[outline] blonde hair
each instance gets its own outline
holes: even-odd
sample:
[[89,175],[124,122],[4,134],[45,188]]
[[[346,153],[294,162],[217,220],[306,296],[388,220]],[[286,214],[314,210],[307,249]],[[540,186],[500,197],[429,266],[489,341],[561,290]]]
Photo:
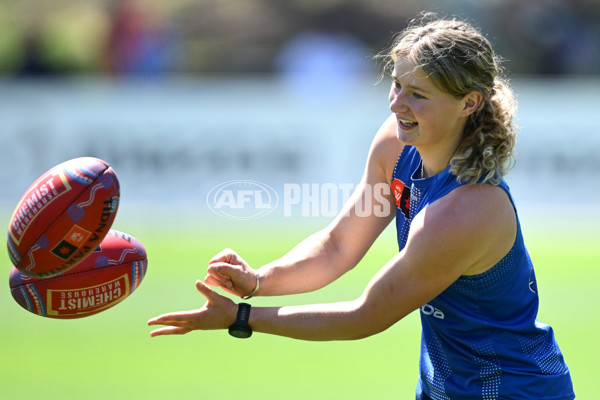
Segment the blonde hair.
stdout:
[[476,29],[466,22],[455,20],[433,19],[435,15],[427,14],[418,21],[414,21],[396,37],[391,49],[386,55],[388,67],[393,67],[394,62],[400,57],[408,59],[421,69],[440,90],[460,98],[473,91],[479,91],[484,99],[477,110],[470,115],[463,132],[463,136],[457,151],[450,162],[450,172],[457,176],[458,181],[472,184],[480,182],[499,184],[502,178],[514,164],[513,149],[515,143],[516,131],[513,121],[516,110],[516,102],[508,82],[501,78],[500,60],[494,53],[488,40]]

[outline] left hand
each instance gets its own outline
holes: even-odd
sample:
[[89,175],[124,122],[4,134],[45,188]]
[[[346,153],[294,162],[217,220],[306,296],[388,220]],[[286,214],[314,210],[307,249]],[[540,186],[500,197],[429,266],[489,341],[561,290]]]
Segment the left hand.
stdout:
[[231,249],[227,248],[219,253],[210,260],[207,275],[204,282],[209,285],[214,286],[219,286],[227,292],[240,297],[246,296],[253,292],[257,281],[257,272],[250,267],[247,262]]
[[165,327],[154,330],[150,334],[151,337],[163,335],[185,334],[193,330],[203,330],[226,329],[235,322],[237,311],[237,304],[231,300],[215,292],[200,280],[196,282],[196,288],[202,295],[206,297],[207,301],[202,308],[195,310],[170,313],[159,316],[149,320],[147,325],[168,325]]

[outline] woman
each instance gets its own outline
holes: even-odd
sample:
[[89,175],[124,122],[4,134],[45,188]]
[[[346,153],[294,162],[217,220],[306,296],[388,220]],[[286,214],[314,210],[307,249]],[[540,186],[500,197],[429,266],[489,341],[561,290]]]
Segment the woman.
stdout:
[[[423,327],[417,399],[574,399],[574,394],[569,372],[550,327],[536,320],[538,302],[533,267],[524,244],[512,197],[503,177],[510,161],[515,137],[512,121],[515,110],[511,89],[500,79],[498,63],[489,42],[469,24],[454,20],[426,20],[412,25],[398,36],[389,55],[393,81],[389,97],[392,115],[385,121],[374,138],[361,184],[338,217],[326,228],[303,241],[287,255],[255,271],[230,248],[212,258],[205,282],[197,281],[197,288],[208,300],[203,309],[162,315],[149,321],[149,325],[168,325],[151,332],[152,336],[187,333],[196,329],[229,329],[232,334],[246,337],[255,331],[308,340],[339,340],[363,338],[383,331],[413,311],[419,308]],[[312,291],[330,283],[355,266],[395,215],[400,250],[374,277],[358,299],[341,303],[255,309],[244,303],[239,305],[211,290],[207,285],[219,286],[236,296],[272,296]],[[356,213],[361,204],[376,204],[371,187],[385,182],[391,189],[387,197],[397,213]]]

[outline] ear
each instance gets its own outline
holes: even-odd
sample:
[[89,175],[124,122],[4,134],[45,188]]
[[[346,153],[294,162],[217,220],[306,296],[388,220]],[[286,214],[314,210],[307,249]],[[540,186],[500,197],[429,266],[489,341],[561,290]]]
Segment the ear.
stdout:
[[462,116],[467,117],[473,113],[478,110],[483,100],[483,95],[478,91],[473,91],[463,96],[463,103]]

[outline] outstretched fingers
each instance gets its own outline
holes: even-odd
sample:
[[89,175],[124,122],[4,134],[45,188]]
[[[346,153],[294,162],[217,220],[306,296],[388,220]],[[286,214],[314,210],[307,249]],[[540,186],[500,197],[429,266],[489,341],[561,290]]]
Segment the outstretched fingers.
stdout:
[[164,335],[182,335],[188,333],[192,331],[192,329],[181,327],[170,326],[162,328],[161,328],[154,330],[150,332],[150,336],[153,337]]
[[164,325],[165,327],[152,331],[151,336],[178,334],[184,334],[194,330],[224,329],[231,325],[235,320],[235,316],[237,312],[237,305],[229,299],[220,295],[214,291],[199,279],[196,283],[197,290],[208,300],[202,308],[196,310],[167,313],[151,319],[146,323],[150,326],[155,325]]
[[196,311],[187,311],[185,312],[179,312],[166,314],[150,319],[147,324],[150,326],[157,325],[166,325],[165,327],[154,330],[150,333],[151,337],[166,335],[178,335],[185,334],[193,330],[192,327],[191,315]]
[[197,310],[193,310],[191,311],[184,311],[165,314],[159,316],[151,319],[147,322],[149,326],[154,325],[166,325],[181,326],[185,326],[190,324],[193,318],[197,314]]

